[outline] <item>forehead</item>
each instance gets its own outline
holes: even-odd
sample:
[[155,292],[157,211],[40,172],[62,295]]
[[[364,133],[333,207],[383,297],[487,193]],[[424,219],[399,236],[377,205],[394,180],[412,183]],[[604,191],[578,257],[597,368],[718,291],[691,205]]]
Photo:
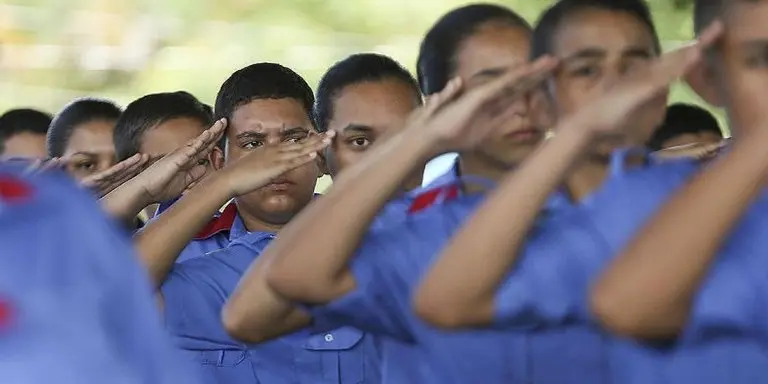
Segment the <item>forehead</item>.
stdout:
[[654,38],[648,27],[636,17],[626,12],[595,9],[585,9],[568,16],[561,22],[552,38],[552,46],[555,56],[566,57],[587,48],[596,48],[608,51],[622,50],[628,46],[635,46],[652,48],[654,44]]
[[300,101],[290,98],[285,98],[281,99],[261,99],[253,100],[236,108],[233,113],[228,125],[228,133],[235,134],[246,132],[254,132],[266,134],[277,133],[285,129],[300,127],[309,129],[312,125],[309,119],[308,113]]
[[734,2],[726,8],[726,37],[730,39],[741,40],[763,40],[768,39],[768,1],[747,1],[743,0]]
[[73,151],[104,152],[110,152],[114,151],[113,137],[114,121],[97,120],[88,122],[75,127],[69,140],[67,147]]
[[497,23],[489,23],[477,29],[474,33],[463,40],[460,45],[455,58],[456,68],[455,75],[467,78],[485,70],[512,67],[527,62],[529,54],[531,32],[521,27]]
[[409,116],[412,111],[420,105],[420,96],[413,87],[400,80],[391,78],[374,81],[370,81],[353,84],[343,88],[333,102],[333,115],[331,121],[331,129],[338,129],[350,124],[366,125],[370,127],[387,126],[400,123]]
[[142,135],[141,139],[140,152],[154,156],[167,154],[184,145],[195,138],[208,128],[197,119],[187,118],[174,118],[151,128]]

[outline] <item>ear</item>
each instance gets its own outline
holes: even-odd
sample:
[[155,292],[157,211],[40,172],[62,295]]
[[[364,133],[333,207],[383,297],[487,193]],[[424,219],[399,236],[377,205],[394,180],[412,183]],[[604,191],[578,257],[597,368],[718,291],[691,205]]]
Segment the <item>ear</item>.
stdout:
[[318,155],[316,159],[316,163],[318,168],[317,179],[321,178],[325,175],[330,175],[326,158],[326,154],[325,150],[318,152]]
[[224,156],[222,151],[219,147],[215,147],[208,155],[208,159],[214,170],[220,170],[224,165]]
[[693,89],[696,94],[710,104],[717,107],[723,107],[723,101],[717,87],[717,81],[714,68],[710,60],[705,59],[691,69],[685,77],[685,80],[689,86]]

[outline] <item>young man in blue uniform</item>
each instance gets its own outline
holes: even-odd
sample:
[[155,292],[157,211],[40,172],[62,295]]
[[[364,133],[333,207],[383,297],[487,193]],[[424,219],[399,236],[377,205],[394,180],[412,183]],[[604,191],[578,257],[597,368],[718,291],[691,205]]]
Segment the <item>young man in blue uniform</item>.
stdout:
[[[330,144],[331,134],[316,134],[311,119],[312,94],[306,83],[290,69],[271,63],[259,63],[239,70],[224,83],[217,99],[216,113],[227,120],[227,166],[196,185],[136,237],[143,258],[157,287],[168,329],[186,356],[203,368],[204,382],[251,383],[336,383],[379,382],[377,345],[361,332],[351,328],[331,330],[318,334],[302,331],[271,342],[257,345],[233,340],[225,331],[220,315],[224,303],[249,265],[275,236],[280,227],[312,199],[315,181],[322,173],[318,153]],[[233,237],[229,234],[229,243],[206,256],[176,263],[177,252],[206,226],[214,212],[233,197],[234,202],[214,224],[231,212],[228,222],[207,230],[235,230],[234,225],[239,225],[243,233]]]
[[[482,4],[458,8],[441,18],[430,30],[422,43],[419,61],[419,81],[423,92],[434,97],[451,99],[458,90],[454,82],[444,94],[437,94],[454,76],[466,80],[468,89],[480,87],[494,80],[508,68],[523,64],[527,60],[530,32],[528,24],[512,11],[501,6]],[[406,161],[415,161],[403,176],[396,168],[368,170],[374,162],[372,153],[338,176],[334,188],[356,181],[376,190],[364,200],[371,205],[360,212],[357,208],[358,199],[337,200],[321,209],[335,208],[328,216],[312,213],[312,217],[328,217],[327,228],[335,228],[320,235],[321,227],[306,227],[306,221],[282,232],[275,244],[266,251],[264,258],[278,262],[284,253],[303,253],[307,257],[313,256],[312,264],[329,256],[353,251],[363,231],[369,227],[386,227],[403,220],[389,215],[392,202],[405,182],[431,155],[426,153]],[[456,144],[477,149],[464,151],[460,160],[438,183],[450,184],[449,191],[437,190],[417,197],[407,211],[413,213],[437,201],[465,193],[478,193],[488,186],[472,182],[472,177],[486,181],[512,167],[533,149],[544,135],[543,128],[530,123],[527,105],[520,98],[508,97],[497,101],[511,101],[511,107],[505,110],[508,120],[501,124],[502,128],[486,136],[479,133],[495,127],[494,122],[485,121],[469,122],[485,140],[479,145],[471,140]],[[400,383],[440,382],[447,374],[426,363],[422,352],[414,348],[410,336],[391,337],[384,349],[384,374],[387,382]],[[388,151],[397,151],[434,134],[421,121],[408,126],[382,145]],[[258,275],[255,270],[241,286],[250,290],[249,298],[258,293],[255,288],[264,285],[264,274]],[[373,323],[358,325],[365,330],[375,332],[379,336],[393,336],[370,327]],[[315,326],[326,326],[326,316],[322,315],[313,318]],[[368,180],[374,175],[386,177],[386,187],[379,189],[382,179]],[[315,238],[314,248],[308,250],[306,238]],[[316,205],[327,199],[327,195],[308,208],[311,212]],[[240,307],[248,306],[248,300],[239,300]],[[372,221],[367,221],[369,213],[377,217]],[[427,101],[427,109],[437,101]],[[355,223],[347,223],[345,218],[353,218]],[[377,206],[380,197],[383,206]],[[404,159],[398,159],[393,166]]]
[[103,213],[90,194],[82,190],[62,171],[49,171],[25,176],[19,167],[0,165],[0,255],[0,342],[0,381],[6,383],[36,383],[91,384],[116,382],[160,384],[198,383],[198,376],[191,365],[185,364],[162,326],[146,276],[138,265],[129,240]]
[[[745,1],[697,0],[694,9],[694,22],[697,35],[713,24],[724,29],[724,34],[690,78],[691,86],[706,100],[727,110],[733,139],[729,149],[691,179],[700,167],[672,168],[668,172],[674,177],[687,181],[645,226],[604,273],[596,285],[592,297],[595,312],[606,327],[621,335],[643,340],[676,340],[683,351],[672,373],[677,382],[708,382],[751,383],[765,380],[768,369],[768,354],[766,350],[766,314],[765,233],[767,225],[765,211],[765,189],[768,164],[763,144],[768,134],[766,128],[765,86],[768,82],[764,69],[763,47],[768,46],[768,29],[763,21],[768,15],[768,4],[764,1]],[[674,190],[658,187],[655,193],[670,195]]]

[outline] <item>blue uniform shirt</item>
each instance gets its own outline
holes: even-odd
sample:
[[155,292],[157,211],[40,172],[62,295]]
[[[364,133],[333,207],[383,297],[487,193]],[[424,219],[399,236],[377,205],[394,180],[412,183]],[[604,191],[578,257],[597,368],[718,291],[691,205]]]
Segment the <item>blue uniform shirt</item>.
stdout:
[[[589,286],[611,259],[626,246],[629,240],[675,191],[700,168],[696,161],[683,160],[648,167],[614,177],[593,198],[592,202],[565,214],[548,218],[533,232],[520,261],[499,291],[496,300],[498,325],[509,330],[537,326],[541,335],[535,343],[542,353],[530,355],[545,377],[537,375],[538,382],[557,382],[568,377],[583,377],[585,382],[596,383],[745,383],[757,382],[768,375],[768,354],[758,338],[758,323],[765,324],[765,270],[756,254],[764,250],[762,232],[768,223],[764,209],[768,207],[768,199],[759,201],[733,233],[694,303],[689,324],[683,337],[675,345],[659,348],[606,335],[597,326],[590,313],[587,301]],[[553,370],[550,361],[570,361]],[[762,280],[750,277],[761,274]]]
[[[540,378],[535,374],[539,370],[530,356],[536,353],[547,353],[530,344],[533,331],[529,333],[499,333],[491,331],[451,333],[441,332],[425,326],[411,314],[410,292],[430,265],[444,244],[482,201],[483,196],[465,196],[455,199],[439,200],[422,212],[417,213],[404,222],[387,230],[372,231],[365,240],[352,264],[352,270],[359,285],[356,291],[327,305],[315,307],[312,312],[316,317],[340,324],[350,324],[367,331],[383,334],[400,341],[416,343],[412,353],[421,353],[428,360],[421,366],[424,372],[432,371],[432,377],[421,377],[410,382],[526,382]],[[547,203],[543,216],[548,217],[554,212],[566,211],[575,206],[564,193],[556,192]],[[612,157],[611,174],[617,177],[625,173],[624,164],[627,151],[619,151]],[[436,179],[435,184],[460,183],[455,166],[451,172]],[[578,340],[570,349],[574,358],[578,358]],[[403,355],[410,361],[419,361],[410,355]],[[601,369],[593,365],[588,368]],[[546,371],[554,371],[550,366]],[[579,361],[589,362],[586,358]]]
[[313,308],[313,316],[348,325],[412,345],[405,362],[411,372],[422,373],[420,377],[404,378],[403,383],[489,383],[516,382],[517,365],[524,366],[524,361],[509,358],[524,344],[504,333],[495,331],[443,332],[426,325],[414,315],[410,305],[411,292],[444,244],[458,227],[460,222],[483,200],[481,195],[459,197],[434,206],[406,218],[400,225],[370,231],[350,265],[358,287],[352,292],[326,305]]
[[162,325],[147,277],[138,265],[129,240],[117,225],[104,216],[91,195],[77,187],[63,172],[51,171],[18,179],[20,173],[13,167],[0,169],[0,287],[0,297],[6,322],[0,321],[0,382],[32,384],[54,383],[69,384],[138,383],[160,384],[197,383],[197,378],[171,343]]
[[224,304],[247,269],[274,237],[271,233],[254,232],[238,238],[225,248],[176,265],[162,287],[165,303],[166,321],[168,329],[189,359],[202,368],[205,382],[234,384],[245,383],[298,383],[317,384],[376,383],[380,382],[379,354],[377,341],[359,330],[347,327],[313,335],[306,329],[269,342],[253,345],[242,344],[228,336],[221,323],[220,314]]

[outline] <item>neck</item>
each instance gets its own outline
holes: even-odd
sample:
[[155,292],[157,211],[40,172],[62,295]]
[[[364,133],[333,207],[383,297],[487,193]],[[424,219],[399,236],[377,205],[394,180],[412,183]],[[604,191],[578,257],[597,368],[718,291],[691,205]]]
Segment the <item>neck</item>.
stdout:
[[605,161],[589,159],[572,171],[565,181],[565,190],[572,201],[579,202],[583,200],[600,187],[607,177],[609,172],[609,165]]
[[[505,175],[514,167],[502,166],[499,164],[492,164],[489,162],[472,155],[460,154],[458,161],[459,171],[462,176],[471,176],[489,180],[496,183],[500,182]],[[477,183],[469,183],[463,186],[463,192],[468,194],[482,192],[487,190],[486,186],[475,184]]]
[[269,220],[271,221],[264,220],[251,213],[236,201],[238,209],[238,214],[248,232],[266,232],[277,233],[287,222],[287,220]]

